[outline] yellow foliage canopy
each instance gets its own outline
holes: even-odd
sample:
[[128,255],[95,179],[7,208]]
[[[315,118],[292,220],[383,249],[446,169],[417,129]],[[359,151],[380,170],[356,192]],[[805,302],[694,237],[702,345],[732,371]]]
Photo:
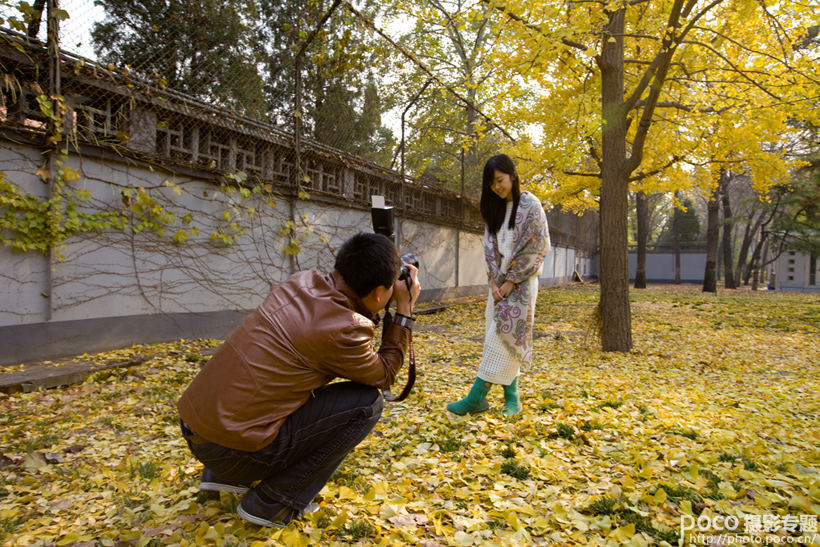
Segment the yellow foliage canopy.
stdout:
[[[820,78],[816,49],[795,48],[817,15],[806,2],[784,2],[769,6],[750,0],[729,0],[721,2],[689,1],[678,28],[667,28],[670,10],[678,3],[652,1],[625,3],[623,91],[629,122],[627,154],[644,153],[640,167],[632,174],[634,188],[649,192],[696,191],[708,194],[717,179],[711,173],[713,164],[750,174],[756,189],[762,192],[783,179],[796,164],[782,152],[790,131],[790,118],[818,123]],[[520,80],[529,93],[511,100],[499,94],[492,114],[508,127],[524,124],[531,129],[511,151],[527,165],[523,169],[539,187],[542,195],[576,210],[594,206],[600,191],[601,136],[602,132],[600,53],[605,41],[616,39],[601,32],[616,5],[585,2],[563,4],[516,0],[490,4],[496,8],[503,38],[491,58],[499,81]],[[650,89],[663,86],[643,150],[631,150]],[[666,80],[658,83],[653,62],[661,51],[664,36],[679,37]],[[642,81],[650,83],[640,95],[632,96]]]

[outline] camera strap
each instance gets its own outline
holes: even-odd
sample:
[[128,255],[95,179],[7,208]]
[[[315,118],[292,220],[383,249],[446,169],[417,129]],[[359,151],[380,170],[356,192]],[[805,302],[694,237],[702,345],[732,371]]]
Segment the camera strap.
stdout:
[[[390,388],[382,390],[383,398],[389,402],[400,402],[406,399],[412,391],[416,378],[416,367],[413,342],[412,331],[409,334],[409,351],[408,374],[408,379],[406,384],[401,393],[397,396],[393,395]],[[389,302],[386,310],[384,320],[382,324],[383,332],[383,338],[393,321],[392,316],[389,310]],[[409,278],[405,280],[409,293],[411,282]]]
[[[389,402],[400,402],[406,399],[412,391],[416,378],[416,367],[413,343],[412,335],[412,331],[409,332],[409,351],[408,374],[408,380],[401,393],[397,396],[393,395],[390,388],[382,390],[383,398]],[[390,302],[387,303],[384,320],[382,325],[383,331],[382,341],[393,321],[392,315],[389,310],[389,306]],[[412,280],[409,276],[404,280],[409,293],[411,288]]]
[[384,399],[389,402],[400,402],[406,399],[412,391],[416,378],[416,368],[413,343],[412,338],[412,334],[410,332],[408,373],[408,380],[402,391],[398,396],[394,396],[389,388],[382,391]]

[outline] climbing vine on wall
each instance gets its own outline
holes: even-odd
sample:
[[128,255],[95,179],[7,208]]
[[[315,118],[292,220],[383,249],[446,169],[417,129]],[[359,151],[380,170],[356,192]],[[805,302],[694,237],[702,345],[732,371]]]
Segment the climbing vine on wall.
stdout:
[[47,254],[53,249],[58,250],[63,241],[74,233],[105,230],[113,228],[121,229],[125,227],[127,220],[120,212],[101,212],[89,213],[80,210],[73,198],[84,201],[90,198],[90,194],[84,190],[71,191],[66,188],[66,182],[79,179],[79,172],[69,167],[59,170],[55,177],[50,177],[49,173],[41,168],[37,173],[52,180],[52,195],[48,198],[41,198],[22,191],[15,185],[7,181],[7,175],[0,171],[0,241],[15,252],[37,251]]
[[[3,245],[10,246],[14,252],[37,251],[47,255],[54,248],[60,256],[59,248],[66,239],[76,233],[113,229],[124,229],[127,219],[121,212],[115,211],[88,212],[81,209],[79,203],[87,201],[92,197],[89,191],[82,189],[71,189],[70,184],[81,179],[80,171],[64,165],[68,155],[68,148],[50,150],[56,157],[54,162],[55,172],[50,172],[45,166],[37,169],[36,174],[49,184],[49,196],[39,197],[23,191],[9,179],[6,173],[0,171],[0,241]],[[51,130],[46,142],[56,145],[62,141],[64,117],[67,111],[63,97],[40,94],[36,99],[41,114],[47,121]],[[5,76],[6,87],[10,87],[9,76]]]
[[[201,233],[193,212],[178,215],[158,199],[157,188],[122,186],[119,190],[125,208],[114,210],[109,207],[96,211],[84,206],[93,199],[91,192],[79,187],[83,177],[80,170],[65,165],[69,155],[69,144],[78,149],[77,136],[64,130],[64,120],[67,112],[64,97],[41,94],[36,99],[39,111],[49,128],[45,143],[63,146],[47,150],[53,157],[35,172],[48,186],[48,196],[37,196],[25,191],[4,172],[0,172],[0,243],[16,252],[36,251],[47,255],[53,250],[58,258],[64,258],[62,251],[66,240],[74,234],[115,230],[131,231],[136,235],[147,230],[170,243],[182,244]],[[273,211],[277,203],[272,185],[264,183],[251,184],[245,172],[225,173],[217,191],[225,197],[225,207],[219,217],[225,222],[213,227],[209,237],[212,242],[227,246],[238,242],[248,229],[240,222],[241,217],[253,220],[262,213],[252,202]],[[281,232],[290,241],[285,249],[286,254],[295,255],[301,251],[296,222],[283,220]],[[165,180],[163,186],[169,188],[178,196],[182,196],[184,189],[173,180]],[[11,82],[11,75],[3,75],[6,88],[21,89],[20,82]],[[307,218],[302,217],[305,237],[314,231]],[[309,199],[309,195],[301,190],[298,197],[302,200]]]

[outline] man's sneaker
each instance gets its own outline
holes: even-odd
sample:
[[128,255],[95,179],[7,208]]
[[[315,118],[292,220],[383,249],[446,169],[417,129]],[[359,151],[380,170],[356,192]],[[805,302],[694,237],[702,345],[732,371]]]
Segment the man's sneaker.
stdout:
[[200,490],[205,491],[222,492],[234,494],[245,494],[250,488],[246,485],[219,480],[211,471],[206,468],[202,474],[200,485]]
[[292,521],[301,517],[302,515],[315,512],[319,510],[318,504],[311,503],[302,511],[300,512],[293,508],[277,502],[273,503],[268,503],[261,500],[255,491],[251,489],[242,499],[237,509],[238,516],[243,520],[260,526],[269,527],[284,528]]

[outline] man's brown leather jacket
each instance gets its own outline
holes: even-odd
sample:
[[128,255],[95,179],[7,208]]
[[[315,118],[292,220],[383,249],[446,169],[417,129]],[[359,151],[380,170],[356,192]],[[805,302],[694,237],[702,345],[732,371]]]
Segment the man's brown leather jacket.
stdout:
[[389,329],[377,353],[371,344],[375,331],[372,314],[336,270],[327,275],[311,270],[294,274],[286,281],[273,288],[262,304],[234,331],[200,372],[176,404],[180,415],[187,426],[201,437],[223,446],[245,451],[257,451],[273,441],[286,418],[306,402],[314,390],[339,377],[378,388],[386,388],[392,385],[401,366],[409,343],[409,330],[394,324]]

